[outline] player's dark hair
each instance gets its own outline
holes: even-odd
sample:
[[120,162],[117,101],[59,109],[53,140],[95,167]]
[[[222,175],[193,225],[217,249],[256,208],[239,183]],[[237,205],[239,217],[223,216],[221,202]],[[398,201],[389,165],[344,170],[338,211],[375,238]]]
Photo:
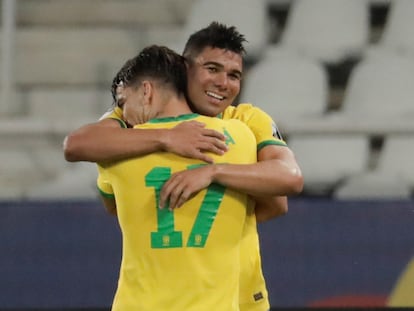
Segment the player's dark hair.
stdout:
[[167,87],[174,91],[178,96],[185,95],[187,86],[187,82],[186,67],[184,57],[164,46],[153,45],[143,49],[140,53],[126,62],[113,79],[111,90],[112,96],[115,104],[118,104],[117,93],[117,88],[120,86],[128,87],[148,78],[157,80]]
[[192,60],[207,47],[217,48],[231,51],[242,56],[245,54],[244,42],[247,42],[244,35],[240,34],[235,26],[230,26],[217,22],[212,22],[210,25],[192,34],[189,38],[184,48],[183,55],[187,60]]

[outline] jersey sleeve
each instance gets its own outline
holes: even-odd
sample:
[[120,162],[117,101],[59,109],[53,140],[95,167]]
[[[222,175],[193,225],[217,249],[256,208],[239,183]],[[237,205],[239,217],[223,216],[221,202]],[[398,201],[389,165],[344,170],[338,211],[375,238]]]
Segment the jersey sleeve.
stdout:
[[245,123],[250,129],[253,132],[257,142],[257,149],[258,151],[264,147],[270,145],[274,145],[285,146],[287,145],[282,136],[276,124],[270,116],[261,109],[250,104],[239,104],[238,106],[233,108],[227,116],[229,118],[233,118],[238,119]]
[[98,190],[101,195],[102,196],[108,198],[114,198],[114,192],[111,184],[108,177],[107,178],[106,170],[100,166],[98,164],[98,169],[99,173],[97,179],[97,186]]
[[123,128],[127,128],[127,124],[125,122],[122,118],[123,114],[122,109],[119,107],[114,107],[116,108],[112,108],[103,114],[99,119],[99,121],[106,119],[113,119],[119,122],[120,126]]

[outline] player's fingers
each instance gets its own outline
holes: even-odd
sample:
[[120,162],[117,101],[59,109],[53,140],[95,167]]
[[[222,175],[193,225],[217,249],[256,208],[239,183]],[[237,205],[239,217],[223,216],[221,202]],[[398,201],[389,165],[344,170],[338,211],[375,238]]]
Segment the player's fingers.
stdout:
[[179,198],[176,205],[176,208],[180,208],[184,203],[190,199],[190,194],[192,193],[184,189]]
[[221,133],[215,130],[209,129],[205,129],[202,131],[202,135],[211,137],[216,138],[222,141],[225,141],[226,138],[225,138],[224,134]]
[[195,159],[199,159],[200,160],[211,164],[214,163],[213,158],[209,156],[197,149],[197,150],[194,151],[190,157]]
[[211,152],[218,155],[222,155],[226,152],[228,151],[228,147],[223,143],[222,143],[216,139],[213,139],[208,142],[199,143],[197,147],[202,152]]
[[170,196],[175,186],[175,179],[173,178],[171,178],[167,181],[166,181],[161,189],[160,193],[159,204],[159,208],[162,209],[166,207]]
[[205,127],[205,123],[204,123],[197,121],[191,120],[193,121],[186,121],[181,123],[182,126],[187,126],[203,128]]
[[183,191],[183,187],[179,185],[171,192],[169,199],[169,210],[174,210],[177,206],[181,196],[182,196],[184,189]]

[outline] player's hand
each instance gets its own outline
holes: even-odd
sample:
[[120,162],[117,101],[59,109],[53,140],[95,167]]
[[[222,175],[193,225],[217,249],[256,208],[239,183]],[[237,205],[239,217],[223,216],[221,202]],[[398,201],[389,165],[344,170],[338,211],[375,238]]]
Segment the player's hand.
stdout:
[[210,129],[205,128],[205,124],[195,121],[187,121],[181,123],[168,131],[166,136],[165,145],[165,151],[169,152],[189,158],[198,159],[208,163],[213,163],[213,159],[209,156],[204,153],[206,152],[211,152],[220,155],[227,151],[227,147],[225,143],[225,136],[220,132]]
[[172,210],[180,207],[187,201],[197,194],[200,191],[208,187],[211,183],[213,179],[214,169],[214,165],[203,165],[203,166],[193,169],[181,171],[173,174],[167,182],[163,186],[160,193],[160,199],[159,208],[165,208],[169,201],[169,209]]

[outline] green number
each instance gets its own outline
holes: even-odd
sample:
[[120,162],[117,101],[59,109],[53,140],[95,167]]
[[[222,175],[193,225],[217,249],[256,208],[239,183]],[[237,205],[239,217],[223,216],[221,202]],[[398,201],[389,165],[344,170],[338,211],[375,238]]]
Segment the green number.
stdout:
[[[164,248],[183,247],[182,235],[182,231],[175,231],[174,220],[174,213],[168,210],[168,206],[162,210],[158,208],[160,192],[162,186],[171,176],[171,169],[167,167],[155,167],[145,176],[146,186],[155,188],[157,219],[157,232],[151,232],[151,248]],[[225,192],[225,187],[217,184],[211,184],[208,188],[199,210],[188,239],[186,247],[204,247],[211,229],[213,223]],[[188,169],[194,168],[199,166],[192,166]]]
[[145,176],[146,186],[155,188],[156,205],[157,215],[157,232],[151,232],[151,248],[164,248],[181,247],[183,246],[182,237],[182,231],[174,231],[174,213],[169,212],[168,208],[162,209],[158,208],[160,192],[162,186],[166,180],[168,180],[171,175],[171,169],[164,167],[155,167]]

